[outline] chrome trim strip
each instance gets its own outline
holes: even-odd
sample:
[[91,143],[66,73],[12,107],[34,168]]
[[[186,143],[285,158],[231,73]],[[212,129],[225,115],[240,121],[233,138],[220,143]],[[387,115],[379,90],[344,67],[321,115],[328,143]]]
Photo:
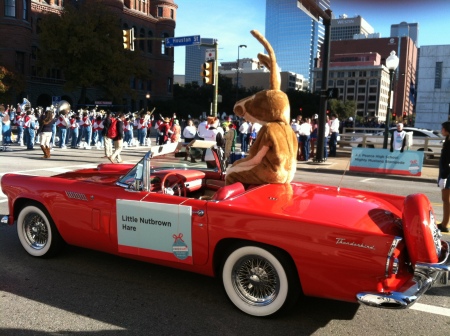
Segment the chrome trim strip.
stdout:
[[385,273],[385,277],[388,277],[389,275],[389,267],[390,261],[392,258],[394,252],[398,245],[403,239],[404,238],[400,237],[396,236],[393,240],[391,244],[391,246],[387,255]]
[[414,276],[409,285],[405,286],[398,291],[388,292],[384,293],[378,292],[362,292],[357,294],[356,296],[357,302],[374,307],[383,308],[402,309],[407,308],[416,302],[428,289],[432,287],[435,281],[443,276],[448,276],[447,272],[450,272],[450,257],[449,243],[445,241],[441,241],[442,245],[445,246],[445,253],[440,262],[435,264],[425,263],[417,263],[415,267]]
[[2,216],[2,217],[0,221],[1,224],[7,225],[9,222],[9,215],[6,215]]

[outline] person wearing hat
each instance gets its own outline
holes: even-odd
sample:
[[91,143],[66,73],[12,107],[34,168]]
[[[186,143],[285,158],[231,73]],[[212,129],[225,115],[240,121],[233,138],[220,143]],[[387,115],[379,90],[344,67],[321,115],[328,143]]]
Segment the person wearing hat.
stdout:
[[158,130],[159,134],[158,139],[158,145],[161,145],[166,144],[169,138],[169,132],[171,127],[170,122],[170,118],[166,117],[164,118],[163,119],[163,123],[159,126]]

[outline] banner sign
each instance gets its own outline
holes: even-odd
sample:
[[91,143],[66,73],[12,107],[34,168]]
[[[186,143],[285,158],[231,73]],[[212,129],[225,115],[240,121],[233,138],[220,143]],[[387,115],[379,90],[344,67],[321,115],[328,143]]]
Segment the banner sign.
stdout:
[[193,264],[192,253],[192,234],[191,229],[192,211],[192,207],[182,205],[122,200],[117,200],[117,228],[119,252],[124,253],[149,257],[164,260],[173,261],[190,264]]
[[350,165],[350,171],[355,171],[402,175],[421,176],[424,155],[423,151],[405,151],[402,153],[399,151],[395,151],[391,152],[387,149],[357,148],[352,148],[352,151]]

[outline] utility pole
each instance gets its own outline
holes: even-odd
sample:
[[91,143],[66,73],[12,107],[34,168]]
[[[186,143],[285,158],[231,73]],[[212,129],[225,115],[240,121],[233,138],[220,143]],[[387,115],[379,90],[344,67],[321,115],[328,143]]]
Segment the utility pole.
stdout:
[[217,39],[214,39],[214,43],[212,44],[201,43],[200,45],[203,46],[210,47],[214,47],[215,52],[213,65],[214,69],[214,80],[212,84],[214,86],[213,90],[213,94],[212,115],[217,118],[217,112],[218,92],[218,44]]

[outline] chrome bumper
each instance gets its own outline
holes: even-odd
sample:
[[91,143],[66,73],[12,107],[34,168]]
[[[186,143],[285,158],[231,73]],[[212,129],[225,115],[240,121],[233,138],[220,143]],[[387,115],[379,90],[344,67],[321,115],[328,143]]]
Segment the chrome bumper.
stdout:
[[436,280],[440,279],[440,283],[447,284],[450,270],[449,246],[448,242],[442,241],[442,245],[446,245],[445,254],[441,261],[435,264],[421,263],[417,263],[415,269],[413,279],[399,291],[382,293],[376,292],[363,292],[356,295],[358,302],[374,307],[383,308],[402,309],[407,308],[416,302],[426,291],[432,287]]
[[9,223],[9,216],[7,215],[5,215],[1,217],[0,224],[4,225],[8,225]]

